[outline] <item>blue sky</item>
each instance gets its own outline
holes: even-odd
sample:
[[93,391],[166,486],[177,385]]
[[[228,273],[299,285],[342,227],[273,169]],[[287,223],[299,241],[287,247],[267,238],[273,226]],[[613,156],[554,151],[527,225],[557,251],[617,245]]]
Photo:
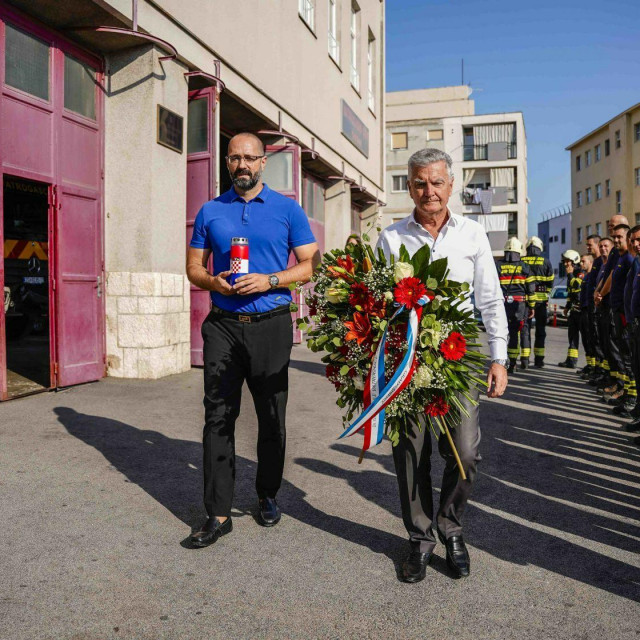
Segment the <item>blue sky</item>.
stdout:
[[476,114],[512,111],[523,111],[528,147],[529,205],[529,233],[536,233],[539,214],[570,201],[570,162],[566,146],[640,100],[640,0],[416,0],[386,0],[387,91],[394,91],[461,84],[461,61],[464,57],[465,83],[472,85]]

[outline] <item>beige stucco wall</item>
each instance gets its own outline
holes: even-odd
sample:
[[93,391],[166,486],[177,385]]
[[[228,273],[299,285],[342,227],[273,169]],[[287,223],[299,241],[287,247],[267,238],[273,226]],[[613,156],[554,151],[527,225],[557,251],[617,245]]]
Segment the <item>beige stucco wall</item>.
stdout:
[[[569,147],[571,154],[572,239],[573,246],[577,249],[583,248],[588,234],[597,232],[596,225],[600,223],[602,234],[606,233],[607,222],[616,212],[616,191],[621,191],[621,213],[627,217],[631,225],[640,223],[640,186],[636,186],[634,176],[635,169],[640,167],[640,142],[634,141],[634,125],[640,122],[640,106],[636,106],[597,129]],[[601,161],[595,162],[595,146],[601,144]],[[592,162],[590,166],[586,167],[585,154],[586,150],[591,150]],[[615,148],[615,131],[620,131],[621,145],[619,149]],[[596,200],[596,184],[602,184],[602,199]],[[589,186],[592,190],[592,203],[586,204],[586,190]],[[610,156],[605,155],[605,142],[610,139]],[[576,158],[581,155],[581,170],[576,172]],[[609,178],[611,182],[610,195],[606,196],[606,182]],[[582,206],[578,207],[577,192],[582,192]],[[582,240],[578,241],[578,229],[581,230]]]
[[[377,0],[360,0],[360,94],[351,87],[349,69],[349,37],[350,1],[340,0],[340,10],[342,63],[337,66],[328,54],[328,12],[326,3],[316,1],[316,25],[313,33],[299,16],[297,0],[282,0],[276,3],[259,0],[222,0],[214,3],[207,0],[159,0],[155,2],[139,1],[139,27],[172,43],[186,62],[209,73],[214,73],[214,57],[222,61],[221,75],[229,92],[275,123],[281,115],[283,128],[310,147],[315,137],[315,146],[325,161],[340,170],[344,161],[346,175],[359,182],[361,177],[370,194],[384,195],[384,148],[382,143],[384,123],[384,2]],[[369,157],[365,157],[341,134],[341,102],[343,98],[369,129]],[[370,111],[367,104],[367,35],[369,28],[376,39],[378,58],[375,114]]]

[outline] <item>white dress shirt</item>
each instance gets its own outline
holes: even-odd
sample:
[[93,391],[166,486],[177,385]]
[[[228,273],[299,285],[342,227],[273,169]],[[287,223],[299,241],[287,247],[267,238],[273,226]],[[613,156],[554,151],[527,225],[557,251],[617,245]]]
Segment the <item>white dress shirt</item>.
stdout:
[[474,293],[475,305],[481,313],[488,336],[491,359],[507,359],[507,346],[508,328],[503,296],[496,267],[486,232],[480,224],[465,217],[449,213],[448,220],[435,238],[421,225],[415,220],[415,210],[411,215],[384,229],[381,233],[377,244],[383,251],[388,261],[392,253],[397,260],[403,243],[411,256],[426,244],[431,248],[431,260],[442,258],[448,258],[449,279],[460,282],[467,282],[470,286],[469,296],[460,308],[474,308],[469,297]]

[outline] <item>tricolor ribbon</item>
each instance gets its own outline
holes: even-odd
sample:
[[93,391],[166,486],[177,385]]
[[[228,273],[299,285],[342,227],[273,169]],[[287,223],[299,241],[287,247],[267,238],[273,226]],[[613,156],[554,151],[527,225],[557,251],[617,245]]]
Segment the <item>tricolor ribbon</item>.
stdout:
[[381,442],[384,434],[385,407],[411,382],[415,368],[415,354],[418,337],[419,324],[424,305],[431,299],[425,295],[418,302],[419,306],[410,310],[407,334],[407,350],[400,365],[388,381],[386,381],[384,357],[387,334],[391,324],[401,312],[405,310],[405,305],[399,307],[390,320],[374,354],[372,364],[365,385],[363,395],[365,407],[363,411],[338,438],[350,436],[364,428],[364,437],[363,452]]

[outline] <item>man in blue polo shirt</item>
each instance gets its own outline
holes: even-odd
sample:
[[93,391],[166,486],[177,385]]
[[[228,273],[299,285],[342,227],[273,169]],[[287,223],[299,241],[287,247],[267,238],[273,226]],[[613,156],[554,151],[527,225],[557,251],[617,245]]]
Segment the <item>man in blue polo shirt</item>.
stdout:
[[[293,337],[290,309],[291,295],[288,285],[295,282],[307,282],[320,259],[318,247],[304,212],[296,202],[268,188],[260,179],[267,161],[262,141],[251,133],[240,133],[230,140],[226,159],[233,186],[229,191],[203,205],[196,218],[187,260],[187,275],[192,284],[211,292],[212,309],[202,325],[204,363],[205,421],[203,436],[204,501],[208,516],[206,523],[190,538],[194,546],[205,547],[233,529],[230,515],[235,475],[234,429],[240,406],[242,385],[245,379],[253,398],[258,419],[257,467],[256,486],[259,502],[259,523],[273,527],[280,519],[280,511],[275,499],[282,480],[285,454],[285,419],[288,390],[288,369]],[[249,247],[249,273],[238,278],[233,286],[228,283],[231,242],[234,237],[247,238]],[[299,262],[287,269],[291,251]],[[208,273],[207,264],[211,253],[213,257],[213,274]]]

